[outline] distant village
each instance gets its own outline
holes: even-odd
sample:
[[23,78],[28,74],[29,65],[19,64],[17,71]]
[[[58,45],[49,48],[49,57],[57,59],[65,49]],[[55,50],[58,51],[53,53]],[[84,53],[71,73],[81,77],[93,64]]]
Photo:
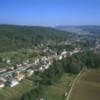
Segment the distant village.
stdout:
[[[42,72],[49,68],[50,66],[54,61],[54,60],[58,61],[56,60],[62,60],[62,59],[72,55],[76,53],[81,52],[81,49],[79,48],[75,48],[74,50],[70,51],[63,50],[59,55],[55,52],[55,54],[50,56],[44,56],[37,58],[35,58],[33,62],[29,63],[31,62],[28,60],[24,61],[23,63],[17,64],[16,63],[16,68],[13,66],[7,66],[3,68],[0,68],[0,88],[7,87],[13,87],[19,84],[20,84],[21,81],[26,78],[30,77],[35,73],[33,72],[38,71]],[[6,62],[9,63],[12,61],[9,59],[7,59]]]

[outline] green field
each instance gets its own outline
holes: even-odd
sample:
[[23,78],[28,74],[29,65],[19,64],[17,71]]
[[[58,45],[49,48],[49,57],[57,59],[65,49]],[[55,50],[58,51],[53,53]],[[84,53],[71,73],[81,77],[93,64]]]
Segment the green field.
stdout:
[[64,96],[65,91],[67,91],[68,92],[70,88],[70,83],[71,85],[72,81],[75,77],[75,75],[71,74],[67,74],[69,73],[65,74],[61,77],[62,78],[58,80],[60,81],[58,81],[54,84],[50,86],[47,86],[49,87],[45,89],[44,92],[44,96],[45,100],[62,100],[62,99]]
[[0,100],[18,100],[23,94],[27,92],[33,88],[33,82],[29,80],[25,79],[27,80],[24,80],[18,85],[12,88],[8,87],[2,88],[4,89],[0,89]]
[[76,83],[71,93],[70,98],[69,100],[100,100],[100,70],[89,70],[87,71],[82,73],[82,74],[79,79]]

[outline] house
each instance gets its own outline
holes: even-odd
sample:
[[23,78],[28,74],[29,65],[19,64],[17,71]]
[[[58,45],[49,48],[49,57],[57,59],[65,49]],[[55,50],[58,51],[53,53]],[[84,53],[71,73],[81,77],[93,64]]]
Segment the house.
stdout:
[[21,67],[23,65],[21,64],[16,64],[17,67]]
[[0,81],[0,88],[3,88],[5,85],[3,81],[1,79]]
[[1,83],[0,81],[0,88],[1,88],[5,87],[4,83]]
[[65,92],[65,96],[69,95],[68,94],[66,90]]
[[3,73],[7,71],[6,68],[0,68],[0,73]]
[[39,64],[39,60],[40,61],[38,57],[34,62],[35,65]]
[[58,59],[61,60],[62,60],[63,57],[60,55]]
[[19,82],[14,78],[12,78],[8,80],[7,79],[6,86],[13,87],[19,84]]
[[61,54],[62,56],[67,54],[67,51],[64,50]]
[[13,66],[9,67],[7,65],[6,69],[7,71],[11,71],[15,69],[14,68]]
[[16,72],[16,76],[15,77],[17,81],[20,81],[25,78],[25,73],[20,72],[22,73]]
[[6,62],[8,64],[10,64],[11,60],[9,59],[7,59]]
[[0,81],[6,82],[7,80],[5,78],[1,77],[0,76]]
[[74,54],[73,53],[71,50],[69,53],[70,56]]
[[49,64],[48,64],[43,67],[46,69],[48,69],[49,68]]
[[42,67],[39,68],[40,71],[44,71],[44,68]]
[[48,50],[48,48],[47,48],[43,50],[43,52],[47,52]]
[[28,77],[33,76],[31,75],[35,72],[31,69],[28,69],[26,72],[26,76]]
[[28,63],[27,62],[23,62],[23,65],[27,65]]
[[44,100],[44,98],[40,98],[40,100]]

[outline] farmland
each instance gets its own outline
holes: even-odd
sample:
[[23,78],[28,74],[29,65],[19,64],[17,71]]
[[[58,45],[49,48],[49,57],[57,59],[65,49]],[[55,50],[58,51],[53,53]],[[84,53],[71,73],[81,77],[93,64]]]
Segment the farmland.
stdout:
[[75,86],[74,86],[70,96],[69,100],[100,100],[100,70],[89,70],[87,71],[82,73],[79,79],[76,83]]

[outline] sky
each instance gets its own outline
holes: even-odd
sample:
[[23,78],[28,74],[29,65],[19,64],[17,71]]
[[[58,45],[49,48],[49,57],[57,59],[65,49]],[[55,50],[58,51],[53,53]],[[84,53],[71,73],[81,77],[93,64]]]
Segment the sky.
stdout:
[[0,24],[15,24],[20,25],[43,26],[51,26],[68,25],[100,25],[100,0],[0,0]]

